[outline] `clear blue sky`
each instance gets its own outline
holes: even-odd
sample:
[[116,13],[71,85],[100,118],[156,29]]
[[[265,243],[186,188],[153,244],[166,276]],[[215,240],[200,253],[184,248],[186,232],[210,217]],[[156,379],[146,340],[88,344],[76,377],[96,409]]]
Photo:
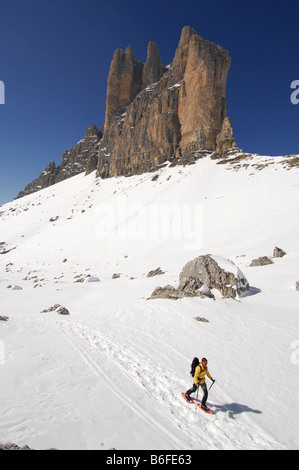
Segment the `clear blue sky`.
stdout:
[[238,146],[246,151],[272,155],[299,153],[298,131],[299,107],[290,103],[291,81],[299,79],[299,26],[299,0],[152,0],[148,2],[133,0],[0,0],[0,79],[5,85],[5,104],[0,105],[0,204],[11,200],[53,160],[59,165],[64,150],[74,146],[84,135],[85,130],[92,123],[100,127],[104,120],[107,77],[112,56],[116,48],[125,48],[131,43],[136,58],[145,62],[148,42],[153,39],[158,45],[163,64],[167,65],[173,58],[183,26],[190,25],[204,38],[219,44],[228,50],[232,59],[227,88],[228,114],[232,119],[234,133]]

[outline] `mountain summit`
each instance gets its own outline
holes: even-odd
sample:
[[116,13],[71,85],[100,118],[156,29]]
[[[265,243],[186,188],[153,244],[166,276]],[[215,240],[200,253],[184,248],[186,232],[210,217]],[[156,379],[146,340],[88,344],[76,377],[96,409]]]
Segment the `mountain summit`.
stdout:
[[123,175],[128,176],[156,170],[167,161],[174,163],[193,163],[205,150],[220,152],[236,147],[230,119],[227,118],[226,83],[231,60],[227,51],[220,46],[204,39],[191,27],[185,26],[182,31],[180,40],[172,62],[166,67],[162,65],[158,46],[150,40],[148,47],[147,58],[145,63],[135,58],[132,47],[128,46],[125,51],[117,49],[113,56],[108,77],[107,88],[105,122],[100,131],[92,124],[88,129],[84,138],[74,148],[64,152],[61,166],[56,168],[53,161],[42,173],[38,179],[28,185],[17,197],[26,195],[84,171],[88,174],[95,170],[97,176],[104,178]]
[[227,106],[225,97],[227,77],[231,60],[227,51],[218,45],[205,40],[187,25],[182,32],[180,41],[173,60],[167,68],[161,65],[159,51],[154,43],[149,43],[147,60],[145,65],[135,59],[131,47],[125,51],[117,50],[112,61],[108,78],[106,112],[103,140],[100,146],[97,168],[97,176],[105,177],[138,174],[156,169],[166,161],[183,160],[185,164],[194,161],[200,151],[220,151],[236,145],[231,132],[226,127],[231,129],[230,120],[226,120]]

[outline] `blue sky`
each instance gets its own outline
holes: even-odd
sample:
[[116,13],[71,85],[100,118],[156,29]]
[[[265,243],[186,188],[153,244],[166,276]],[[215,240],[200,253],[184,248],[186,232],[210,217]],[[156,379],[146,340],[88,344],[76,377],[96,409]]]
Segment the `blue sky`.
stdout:
[[0,205],[11,200],[53,160],[59,165],[63,151],[75,145],[84,135],[85,130],[92,122],[99,127],[104,121],[107,77],[112,56],[116,48],[124,49],[131,43],[136,58],[145,62],[148,42],[152,40],[157,43],[163,64],[167,65],[173,58],[183,26],[190,25],[204,38],[219,44],[228,50],[232,59],[227,88],[228,114],[231,118],[237,144],[245,151],[273,155],[299,153],[298,131],[299,107],[291,103],[291,82],[299,79],[299,44],[298,35],[299,1],[295,0],[154,0],[147,2],[132,0],[123,1],[74,0],[0,0],[0,79],[5,85],[5,104],[0,104]]

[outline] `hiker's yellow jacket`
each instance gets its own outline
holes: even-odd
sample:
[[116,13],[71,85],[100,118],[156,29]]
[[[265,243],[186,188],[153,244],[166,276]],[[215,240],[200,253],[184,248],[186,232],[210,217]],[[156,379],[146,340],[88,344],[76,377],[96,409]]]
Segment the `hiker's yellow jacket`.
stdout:
[[194,379],[195,384],[203,384],[205,381],[205,376],[207,375],[210,380],[213,380],[209,372],[208,367],[205,368],[201,362],[196,368],[195,370]]

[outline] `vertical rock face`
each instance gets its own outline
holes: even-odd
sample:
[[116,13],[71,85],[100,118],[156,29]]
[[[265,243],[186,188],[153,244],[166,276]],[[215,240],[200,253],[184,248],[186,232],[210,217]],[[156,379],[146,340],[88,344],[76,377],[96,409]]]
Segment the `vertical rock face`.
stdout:
[[181,126],[182,138],[180,144],[182,155],[190,154],[195,150],[215,150],[217,136],[221,130],[223,121],[226,116],[227,107],[225,98],[227,77],[230,64],[230,59],[227,52],[219,46],[203,39],[191,28],[184,28],[174,61],[177,67],[183,67],[184,73],[179,95],[178,115]]
[[231,120],[228,116],[223,120],[221,131],[218,135],[216,139],[216,151],[219,152],[224,152],[230,149],[235,148],[236,148],[236,142],[234,138],[233,137],[233,132]]
[[129,45],[124,53],[120,48],[116,50],[113,57],[110,68],[107,85],[106,111],[105,118],[105,130],[108,130],[112,123],[116,119],[124,112],[126,108],[134,99],[141,89],[143,63],[134,58],[132,47]]
[[153,84],[159,81],[161,77],[166,70],[162,65],[159,51],[157,45],[153,42],[150,41],[148,46],[147,59],[144,65],[142,72],[142,90]]
[[174,59],[168,67],[162,67],[159,51],[155,43],[149,42],[146,64],[136,61],[131,46],[124,52],[118,49],[115,53],[111,65],[108,80],[105,124],[103,138],[100,145],[97,167],[97,176],[105,177],[136,174],[154,170],[166,161],[177,159],[186,162],[193,162],[198,153],[204,150],[221,151],[235,146],[230,119],[226,118],[227,106],[225,97],[227,76],[231,61],[227,52],[221,47],[202,38],[191,27],[184,27]]

